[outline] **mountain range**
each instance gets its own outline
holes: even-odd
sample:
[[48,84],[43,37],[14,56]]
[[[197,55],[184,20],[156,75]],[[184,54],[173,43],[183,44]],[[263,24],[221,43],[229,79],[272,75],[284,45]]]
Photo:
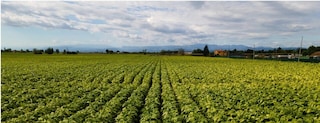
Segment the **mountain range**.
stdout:
[[[106,49],[115,51],[126,52],[140,52],[144,50],[145,50],[148,52],[159,52],[162,50],[173,50],[184,49],[184,51],[189,52],[193,51],[195,49],[203,49],[206,44],[195,44],[191,45],[184,45],[180,46],[176,45],[158,46],[129,46],[117,47],[98,45],[76,45],[60,46],[52,47],[55,49],[60,49],[61,51],[65,49],[69,51],[91,52],[104,52],[107,50]],[[251,49],[260,50],[271,50],[275,48],[269,47],[255,47],[255,48],[243,45],[223,45],[207,44],[210,52],[216,50],[220,49],[221,50],[234,50],[232,49],[243,50]],[[297,47],[287,47],[285,48],[281,48],[284,49],[297,49]]]

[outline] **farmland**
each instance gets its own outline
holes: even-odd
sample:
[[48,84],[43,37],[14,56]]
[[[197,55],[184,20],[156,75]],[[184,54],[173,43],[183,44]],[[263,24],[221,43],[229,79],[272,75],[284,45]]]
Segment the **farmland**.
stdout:
[[128,54],[89,54],[67,55],[44,55],[4,53],[1,57],[1,122],[32,122],[36,121],[55,122],[226,122],[266,122],[270,121],[279,122],[320,122],[320,64],[256,60],[182,56],[168,56]]

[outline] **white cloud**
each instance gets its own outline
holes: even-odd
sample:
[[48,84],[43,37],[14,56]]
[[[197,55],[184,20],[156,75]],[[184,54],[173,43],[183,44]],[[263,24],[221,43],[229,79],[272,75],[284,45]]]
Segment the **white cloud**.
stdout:
[[[238,40],[239,44],[245,44],[249,41],[270,40],[277,40],[270,38],[277,37],[289,37],[293,35],[308,32],[308,34],[316,34],[320,29],[320,24],[318,23],[320,19],[320,9],[318,9],[320,2],[259,2],[255,1],[251,2],[225,2],[209,1],[203,2],[199,1],[195,2],[145,2],[147,1],[139,2],[105,2],[101,1],[89,2],[79,1],[81,2],[24,2],[14,2],[2,1],[2,24],[19,27],[36,26],[46,28],[87,31],[93,33],[102,32],[112,36],[124,45],[129,44],[144,45],[163,44],[161,45],[174,44],[186,44],[203,42],[210,43],[210,42],[221,43],[225,41]],[[317,35],[312,37],[320,38]]]

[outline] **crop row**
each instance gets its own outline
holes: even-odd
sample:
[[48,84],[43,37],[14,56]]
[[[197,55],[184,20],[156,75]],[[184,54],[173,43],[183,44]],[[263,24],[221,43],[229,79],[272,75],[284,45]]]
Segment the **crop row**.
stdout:
[[[181,115],[186,122],[209,122],[205,115],[201,111],[199,105],[191,98],[189,93],[187,89],[182,83],[184,83],[186,82],[182,81],[174,70],[170,69],[169,70],[170,66],[169,65],[168,69],[171,79],[174,83],[172,83],[172,86],[175,91],[177,99],[181,109]],[[179,83],[180,81],[181,83]]]
[[[137,63],[120,65],[111,67],[109,63],[104,66],[100,66],[103,64],[89,64],[82,69],[87,69],[88,74],[85,73],[77,75],[82,75],[82,77],[76,78],[70,78],[75,76],[69,76],[65,78],[60,78],[61,81],[57,82],[53,81],[36,81],[36,82],[20,79],[15,82],[10,82],[15,85],[20,84],[22,85],[17,87],[22,89],[16,91],[17,86],[5,83],[11,81],[2,78],[2,87],[5,91],[2,92],[2,121],[17,121],[28,122],[36,120],[45,121],[59,121],[75,114],[82,114],[77,112],[92,106],[97,106],[96,110],[103,105],[106,105],[103,102],[109,101],[123,87],[127,84],[122,85],[120,81],[116,81],[120,73],[128,73],[126,82],[132,83],[128,81],[134,81],[136,75],[143,75],[137,79],[143,78],[144,71],[148,71],[148,67],[152,66],[153,63],[141,62],[137,62]],[[50,73],[42,73],[34,76],[51,76]],[[107,81],[102,82],[105,78],[113,80],[114,84]],[[72,69],[76,70],[76,68],[81,70],[82,67],[75,67]],[[136,80],[136,81],[139,86],[139,80]],[[85,78],[80,81],[79,78]],[[100,105],[94,105],[99,102]],[[135,67],[130,67],[129,65],[133,66]],[[108,69],[102,69],[108,67]]]
[[320,81],[318,77],[320,69],[318,64],[282,62],[272,61],[238,60],[219,58],[164,56],[130,55],[126,56],[118,55],[105,55],[89,56],[83,55],[66,57],[57,55],[50,61],[43,58],[31,59],[25,57],[24,64],[11,59],[22,59],[13,57],[2,62],[1,113],[1,122],[33,122],[37,121],[44,122],[169,122],[173,123],[180,122],[290,122],[320,122]]
[[[203,122],[221,122],[225,121],[232,122],[266,122],[270,121],[283,122],[295,121],[302,122],[316,122],[320,120],[320,98],[319,79],[315,79],[315,75],[320,75],[320,74],[312,69],[312,65],[318,66],[315,64],[294,64],[297,66],[305,66],[298,69],[300,70],[295,70],[287,71],[294,68],[284,63],[277,63],[284,66],[278,66],[273,62],[259,61],[252,61],[232,63],[234,61],[226,62],[224,58],[220,61],[212,61],[212,63],[206,63],[211,60],[204,59],[198,63],[187,62],[190,64],[185,64],[184,61],[179,61],[175,59],[176,61],[167,60],[174,83],[173,86],[177,93],[177,97],[184,100],[180,102],[182,115],[184,111],[190,113],[197,111],[194,116],[199,116],[196,121],[200,121],[204,118]],[[194,109],[189,111],[185,109],[183,105],[188,105]],[[187,121],[194,121],[191,116],[186,115]],[[260,67],[256,65],[266,65],[271,67]],[[302,71],[309,69],[308,73],[302,73]]]

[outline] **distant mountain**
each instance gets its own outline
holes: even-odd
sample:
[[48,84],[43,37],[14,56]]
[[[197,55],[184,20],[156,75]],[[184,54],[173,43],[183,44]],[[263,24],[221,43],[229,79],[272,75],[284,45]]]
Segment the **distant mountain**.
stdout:
[[[185,50],[190,52],[194,50],[195,49],[203,49],[206,44],[195,44],[191,45],[183,45],[181,46],[177,45],[157,46],[131,46],[115,47],[104,45],[69,45],[52,47],[55,49],[60,49],[61,51],[65,49],[71,51],[90,52],[105,52],[106,49],[116,51],[118,50],[122,52],[122,51],[131,52],[140,52],[144,50],[147,50],[147,52],[159,52],[162,50],[177,50],[181,48]],[[215,50],[221,49],[222,50],[234,50],[232,49],[243,50],[252,49],[254,48],[243,45],[222,45],[208,44],[208,47],[210,51],[211,52]],[[272,50],[275,48],[267,47],[256,47],[253,49],[257,50]],[[281,48],[284,49],[298,49],[294,47],[288,47],[286,48]]]
[[[203,49],[206,44],[194,44],[192,45],[186,45],[180,46],[176,45],[158,46],[139,46],[141,47],[133,46],[128,46],[122,47],[122,50],[134,52],[138,52],[144,50],[142,49],[146,49],[149,52],[160,52],[162,50],[177,50],[181,48],[185,50],[186,51],[193,51],[195,49]],[[234,49],[241,50],[245,50],[251,47],[249,47],[242,45],[214,45],[210,44],[212,45],[208,45],[209,50],[211,51],[219,49],[224,50],[228,50],[228,49],[232,50]]]
[[[120,49],[122,50],[132,52],[139,52],[145,49],[149,52],[159,52],[162,50],[177,50],[181,48],[185,50],[186,51],[192,51],[195,49],[203,49],[206,44],[195,44],[191,45],[184,45],[180,46],[176,45],[158,46],[125,46]],[[233,49],[240,50],[245,50],[250,49],[259,50],[263,50],[267,51],[268,50],[272,50],[275,48],[269,47],[262,47],[264,46],[256,47],[251,47],[243,45],[222,45],[208,44],[208,47],[210,51],[211,52],[215,50],[235,50]],[[284,50],[293,50],[298,49],[298,47],[280,47]]]
[[73,51],[88,52],[105,52],[106,50],[107,49],[116,51],[119,50],[120,52],[120,49],[115,47],[104,45],[94,45],[83,44],[79,45],[70,45],[56,46],[52,48],[56,49],[60,49],[61,51],[61,53],[64,49],[69,51]]

